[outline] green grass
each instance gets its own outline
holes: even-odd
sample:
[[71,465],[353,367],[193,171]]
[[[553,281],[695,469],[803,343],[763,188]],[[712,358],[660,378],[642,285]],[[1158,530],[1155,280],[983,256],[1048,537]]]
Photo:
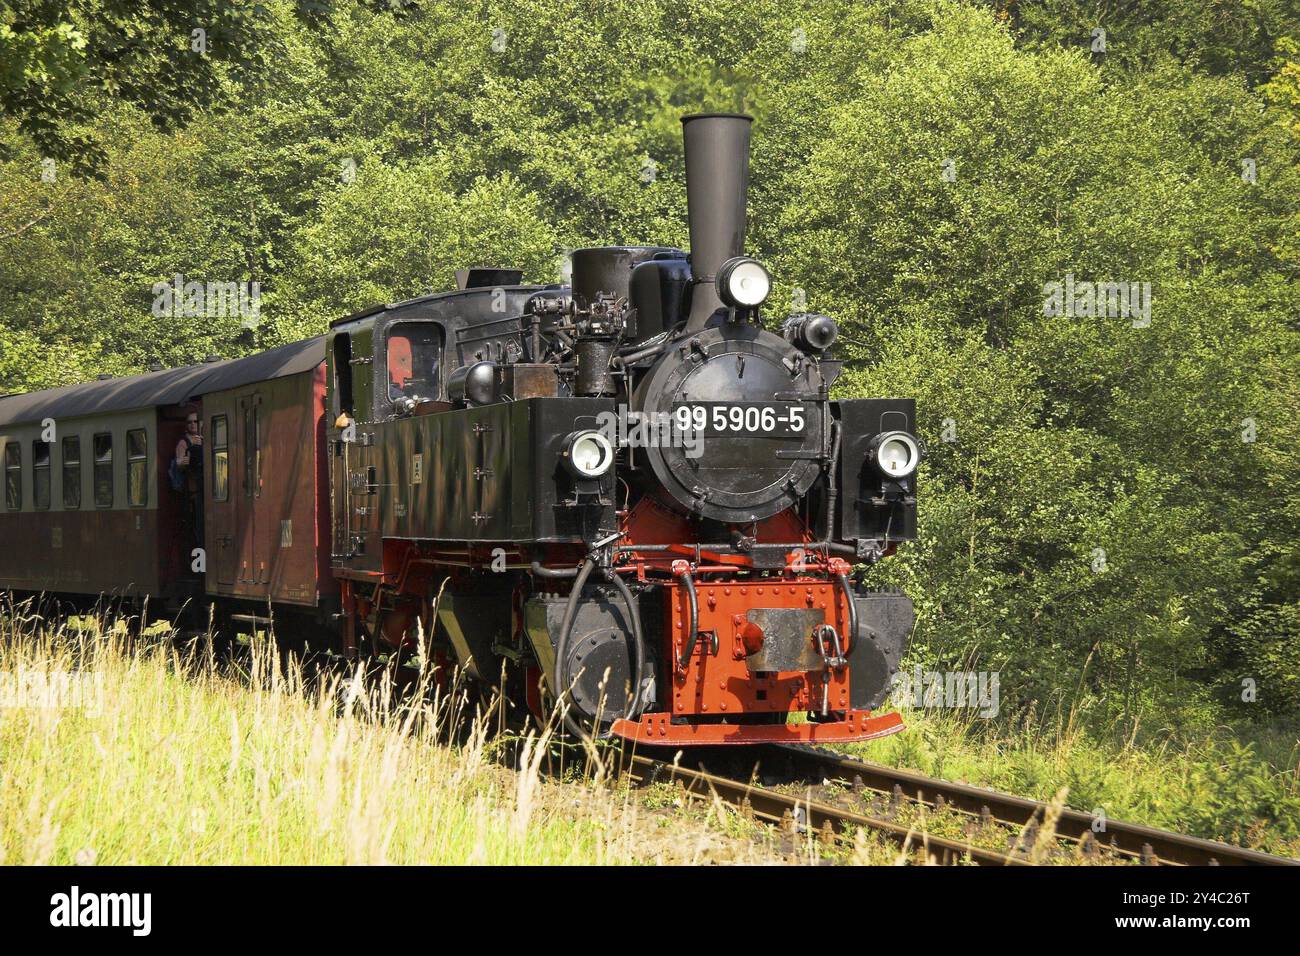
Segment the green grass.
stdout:
[[1222,727],[1215,734],[1194,738],[1132,733],[1115,740],[1087,731],[1067,717],[1050,724],[1029,715],[1014,724],[1000,724],[950,712],[904,711],[907,729],[888,738],[842,748],[866,759],[1047,801],[1065,787],[1068,806],[1088,812],[1101,808],[1109,818],[1139,823],[1243,845],[1283,855],[1300,856],[1300,750],[1295,723],[1281,722],[1268,727]]
[[[716,859],[747,860],[749,841],[730,840],[702,821],[682,820],[667,832],[624,791],[595,782],[556,783],[538,769],[547,736],[523,745],[517,772],[493,760],[482,720],[454,747],[445,742],[452,709],[446,696],[401,709],[383,688],[343,676],[309,687],[296,667],[280,668],[272,655],[254,648],[247,672],[232,678],[199,652],[182,652],[162,634],[128,639],[126,626],[101,627],[85,620],[59,626],[19,615],[0,620],[0,855],[0,864],[464,864],[592,864],[691,863]],[[90,676],[95,693],[57,707],[44,707],[30,687],[73,672]]]
[[[417,706],[398,707],[385,688],[344,675],[310,683],[255,641],[240,674],[220,669],[199,650],[183,650],[164,626],[136,635],[126,625],[83,618],[52,624],[17,613],[0,618],[0,864],[92,862],[102,864],[319,864],[376,863],[613,864],[724,862],[818,862],[820,852],[808,838],[780,848],[763,827],[720,805],[683,800],[667,785],[640,794],[571,773],[543,775],[536,758],[546,750],[547,736],[524,745],[519,770],[501,767],[482,722],[453,746],[446,739],[457,697],[430,695]],[[1098,740],[1067,720],[1047,727],[1026,719],[1013,727],[932,712],[908,714],[904,733],[849,749],[870,759],[1048,800],[1065,787],[1070,806],[1291,855],[1300,854],[1300,802],[1295,729],[1284,725],[1246,735],[1228,729],[1199,741],[1165,738]],[[88,674],[90,697],[48,708],[31,693],[56,675]],[[825,854],[845,862],[894,862],[898,850],[867,833],[852,850]]]

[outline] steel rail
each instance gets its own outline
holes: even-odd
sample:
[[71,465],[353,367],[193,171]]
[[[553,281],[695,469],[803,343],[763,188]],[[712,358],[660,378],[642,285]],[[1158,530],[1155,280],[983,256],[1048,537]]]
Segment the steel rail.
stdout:
[[[907,771],[864,761],[833,752],[794,745],[775,744],[765,746],[766,753],[824,771],[830,770],[834,778],[857,789],[866,788],[891,796],[897,793],[927,806],[953,809],[985,821],[990,819],[1015,827],[1041,826],[1049,804],[957,782],[946,781]],[[1107,818],[1101,822],[1095,815],[1064,807],[1055,822],[1057,836],[1078,845],[1084,854],[1105,850],[1144,864],[1199,865],[1300,866],[1300,861],[1206,839]]]
[[637,754],[626,754],[621,763],[621,777],[636,785],[645,786],[658,782],[678,784],[687,795],[697,799],[718,799],[730,805],[744,808],[756,818],[769,824],[792,827],[798,832],[814,831],[831,834],[839,840],[851,841],[859,830],[879,832],[900,846],[943,864],[969,863],[995,866],[1026,865],[1028,861],[992,850],[921,832],[898,823],[699,770]]

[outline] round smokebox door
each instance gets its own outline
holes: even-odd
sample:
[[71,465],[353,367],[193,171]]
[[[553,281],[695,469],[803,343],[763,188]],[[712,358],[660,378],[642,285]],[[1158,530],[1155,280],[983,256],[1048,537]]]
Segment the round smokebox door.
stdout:
[[751,326],[723,326],[705,330],[687,344],[668,353],[653,370],[642,393],[645,413],[660,417],[668,415],[676,441],[656,443],[645,451],[657,478],[685,511],[723,522],[740,523],[761,520],[797,504],[819,475],[824,433],[817,374],[782,338]]

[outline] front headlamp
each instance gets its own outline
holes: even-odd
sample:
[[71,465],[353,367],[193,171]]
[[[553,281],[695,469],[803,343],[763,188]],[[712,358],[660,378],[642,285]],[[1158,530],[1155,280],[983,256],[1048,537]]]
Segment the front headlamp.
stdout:
[[920,444],[914,436],[904,431],[889,431],[876,436],[869,445],[868,457],[884,477],[893,480],[901,480],[914,473],[921,458]]
[[720,269],[716,278],[716,285],[719,298],[728,306],[745,309],[754,309],[765,301],[771,290],[771,278],[766,268],[754,259],[746,257],[736,257],[726,261]]
[[577,477],[585,479],[596,479],[608,472],[614,461],[615,453],[611,442],[603,433],[593,430],[586,430],[570,434],[564,454],[567,466]]

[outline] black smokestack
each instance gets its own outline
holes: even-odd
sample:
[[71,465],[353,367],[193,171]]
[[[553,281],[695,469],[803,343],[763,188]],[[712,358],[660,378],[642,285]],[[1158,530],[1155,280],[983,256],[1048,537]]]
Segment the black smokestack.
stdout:
[[684,141],[690,241],[691,268],[695,281],[692,292],[692,304],[687,329],[701,329],[710,315],[723,305],[717,296],[714,279],[721,265],[728,259],[743,254],[746,226],[749,144],[752,117],[735,114],[700,114],[682,117]]

